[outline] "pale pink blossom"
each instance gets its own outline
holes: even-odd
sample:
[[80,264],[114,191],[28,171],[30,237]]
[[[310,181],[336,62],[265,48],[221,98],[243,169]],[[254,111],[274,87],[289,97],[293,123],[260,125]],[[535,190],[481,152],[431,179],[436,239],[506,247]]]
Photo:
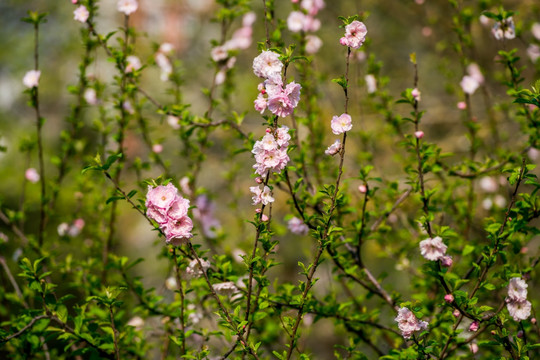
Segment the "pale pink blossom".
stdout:
[[198,196],[195,201],[196,208],[193,209],[193,215],[196,220],[201,224],[203,234],[209,238],[216,238],[217,236],[216,231],[221,227],[219,220],[215,216],[215,209],[216,207],[214,202],[210,200],[207,196],[203,194]]
[[488,26],[490,21],[490,19],[486,16],[482,14],[482,15],[479,16],[479,20],[482,25],[484,26]]
[[145,323],[143,319],[141,317],[137,316],[131,318],[126,325],[134,327],[138,331],[142,329]]
[[342,145],[339,139],[337,140],[325,150],[325,154],[328,155],[332,156],[338,154],[342,147]]
[[527,49],[527,53],[530,59],[535,64],[540,57],[540,46],[539,46],[535,44],[530,44],[528,48]]
[[86,102],[90,105],[95,105],[98,103],[96,90],[93,88],[87,88],[84,93],[83,95]]
[[307,35],[305,39],[306,39],[306,42],[305,47],[306,53],[311,54],[311,55],[317,53],[321,47],[323,42],[320,38],[315,35]]
[[528,286],[526,282],[521,278],[515,277],[510,279],[508,287],[508,296],[507,300],[514,301],[519,301],[526,300],[528,289],[527,291]]
[[201,264],[199,266],[199,262],[196,260],[198,259],[195,259],[191,260],[187,268],[186,267],[186,272],[189,276],[194,277],[200,277],[206,270],[210,268],[211,264],[207,261],[203,259],[200,259]]
[[484,191],[490,193],[496,192],[498,189],[498,185],[496,180],[492,177],[489,177],[485,176],[487,177],[482,177],[479,182],[480,188]]
[[363,185],[359,185],[358,189],[360,193],[364,194],[367,193],[368,189],[366,185],[362,184]]
[[315,18],[311,16],[307,16],[304,18],[303,29],[306,32],[315,32],[319,30],[321,26],[321,24],[320,20]]
[[217,46],[213,48],[212,47],[211,54],[212,60],[216,62],[219,62],[228,58],[228,52],[224,45],[220,45],[222,46]]
[[397,323],[402,335],[405,339],[409,339],[413,334],[415,332],[424,330],[428,328],[428,323],[424,321],[417,319],[415,315],[406,307],[401,307],[398,312],[398,316],[394,319]]
[[275,115],[277,115],[281,117],[285,117],[291,115],[298,104],[300,97],[300,93],[301,85],[294,82],[290,82],[285,88],[278,92],[268,92],[268,101],[267,105],[269,110]]
[[125,70],[126,73],[130,73],[134,71],[139,70],[142,66],[140,59],[137,56],[131,55],[126,58],[126,62],[127,64]]
[[452,303],[454,300],[454,296],[451,294],[446,294],[444,297],[445,302],[450,303]]
[[274,198],[271,195],[271,190],[268,186],[264,186],[263,190],[259,189],[261,188],[257,186],[253,187],[250,187],[250,191],[253,193],[252,200],[253,201],[252,205],[256,205],[260,203],[264,205],[268,205],[269,203],[274,202]]
[[354,49],[358,49],[362,45],[365,40],[367,32],[367,28],[362,22],[355,20],[350,24],[345,27],[346,33],[345,31],[345,36],[340,39],[340,43],[345,46],[347,46]]
[[469,75],[465,75],[460,83],[460,85],[465,93],[471,95],[478,89],[479,85],[480,85],[476,79]]
[[84,23],[86,22],[89,16],[89,12],[85,6],[84,5],[80,5],[73,13],[74,13],[74,20]]
[[80,230],[84,229],[85,223],[84,219],[80,218],[78,218],[73,221],[73,226],[74,226]]
[[276,129],[276,142],[278,146],[283,147],[288,147],[291,137],[289,133],[289,128],[284,125]]
[[161,44],[158,50],[158,52],[160,52],[164,54],[170,54],[174,49],[174,45],[173,45],[170,43],[166,42]]
[[445,254],[448,246],[444,244],[441,237],[438,236],[434,238],[429,238],[424,240],[420,242],[420,246],[421,254],[424,258],[428,260],[433,261],[441,260]]
[[214,81],[216,85],[220,85],[224,83],[226,79],[226,72],[222,69],[216,73]]
[[457,103],[457,108],[460,110],[465,110],[467,107],[466,102],[462,101],[461,101]]
[[172,128],[176,130],[181,128],[180,127],[179,118],[175,116],[170,115],[168,116],[167,117],[167,122]]
[[128,113],[130,114],[134,114],[135,113],[135,109],[134,109],[132,104],[129,100],[125,100],[122,104],[122,108]]
[[271,51],[263,51],[260,55],[255,58],[253,62],[253,70],[255,75],[259,77],[269,79],[267,78],[273,77],[280,74],[283,67],[283,63],[279,60],[279,54]]
[[416,100],[415,101],[419,102],[421,99],[421,92],[416,88],[414,88],[411,93],[412,97]]
[[255,110],[263,114],[267,107],[267,98],[261,93],[259,93],[258,96],[254,102],[254,106]]
[[163,150],[163,146],[160,144],[154,144],[152,147],[152,151],[157,154],[161,153]]
[[288,141],[290,140],[290,136],[288,133],[288,129],[285,125],[276,130],[277,140],[273,134],[269,132],[260,140],[255,143],[252,152],[254,155],[256,163],[253,167],[255,169],[255,173],[265,178],[269,171],[280,172],[285,168],[289,160],[287,152]]
[[59,236],[66,236],[68,232],[70,227],[68,223],[62,222],[64,223],[60,223],[57,228],[57,232]]
[[331,126],[332,132],[336,135],[338,135],[351,130],[352,128],[352,121],[351,116],[345,113],[339,116],[333,116],[332,120],[331,121]]
[[301,5],[301,7],[307,11],[309,15],[316,16],[319,11],[320,10],[325,7],[325,5],[324,0],[302,0]]
[[117,4],[117,7],[118,11],[124,13],[125,15],[129,15],[134,12],[138,9],[138,4],[137,0],[119,0]]
[[264,222],[268,221],[269,219],[269,218],[266,214],[262,214],[261,217],[261,221]]
[[25,179],[32,183],[36,183],[39,182],[40,178],[40,176],[36,169],[34,168],[28,168],[25,172]]
[[146,204],[145,204],[147,208],[152,207],[156,207],[162,209],[166,213],[176,198],[178,192],[175,186],[171,182],[165,186],[161,185],[156,187],[148,186],[148,191],[146,197]]
[[440,259],[441,263],[442,266],[447,267],[451,267],[453,263],[453,260],[451,256],[445,255]]
[[23,78],[23,83],[26,87],[30,88],[37,87],[39,83],[41,72],[38,70],[31,70],[27,72]]
[[475,343],[474,342],[470,344],[470,349],[473,354],[476,354],[478,352],[479,348],[479,346]]
[[485,80],[480,68],[476,63],[470,63],[467,67],[467,69],[468,75],[475,79],[479,84],[483,84]]
[[176,280],[175,277],[171,276],[172,277],[168,277],[165,282],[165,285],[168,290],[174,291],[176,290],[178,285]]
[[166,243],[177,246],[184,244],[192,237],[191,231],[193,228],[193,224],[191,219],[187,216],[179,219],[169,219],[163,228],[164,232],[166,236]]
[[155,58],[156,63],[161,70],[161,74],[160,79],[163,81],[167,81],[172,73],[173,70],[172,65],[169,59],[164,53],[160,52],[156,53],[154,58]]
[[479,323],[478,321],[474,321],[470,324],[469,329],[469,331],[474,332],[478,331],[479,327]]
[[296,217],[292,217],[288,222],[288,229],[294,234],[300,235],[304,235],[308,234],[309,230],[309,227],[300,219]]
[[540,23],[537,22],[532,25],[531,30],[532,33],[535,38],[540,41]]
[[424,132],[422,131],[416,131],[414,134],[417,139],[422,139],[424,136]]
[[253,28],[244,26],[236,30],[233,34],[230,40],[223,45],[229,50],[244,50],[249,48],[252,42],[252,38]]
[[366,83],[367,91],[369,94],[373,93],[377,91],[377,81],[374,75],[372,74],[367,74],[364,78],[364,79]]
[[292,32],[299,32],[303,30],[306,15],[303,13],[299,11],[294,11],[289,14],[289,15],[287,19],[287,23],[288,29]]
[[243,17],[242,22],[242,26],[245,27],[252,27],[254,23],[256,20],[256,14],[253,12],[247,12]]
[[510,40],[515,38],[516,35],[515,30],[515,25],[512,17],[508,17],[508,18],[494,24],[492,31],[493,36],[498,40],[506,39]]

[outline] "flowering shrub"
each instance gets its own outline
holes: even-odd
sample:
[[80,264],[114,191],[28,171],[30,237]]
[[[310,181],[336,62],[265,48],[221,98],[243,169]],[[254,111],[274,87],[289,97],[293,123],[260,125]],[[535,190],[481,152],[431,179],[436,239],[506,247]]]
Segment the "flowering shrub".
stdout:
[[[188,6],[204,20],[189,48],[171,33],[163,39],[144,28],[155,3],[145,0],[74,0],[57,5],[80,31],[78,70],[67,60],[62,69],[78,76],[68,91],[73,95],[60,136],[56,113],[51,114],[54,67],[38,55],[56,34],[46,28],[58,15],[32,11],[23,19],[33,37],[33,65],[21,71],[17,80],[31,111],[32,132],[23,124],[19,149],[11,143],[17,136],[2,138],[4,190],[0,199],[1,297],[0,355],[10,359],[141,359],[272,359],[534,359],[540,357],[540,330],[537,324],[540,202],[537,164],[540,157],[540,81],[540,7],[487,0],[472,4],[463,1],[391,3],[400,20],[407,21],[417,36],[412,43],[388,38],[381,16],[385,1],[366,3],[359,14],[352,14],[348,2],[315,0],[272,1],[224,0],[193,2]],[[410,48],[386,45],[393,40]],[[114,23],[114,29],[107,33],[107,21]]]

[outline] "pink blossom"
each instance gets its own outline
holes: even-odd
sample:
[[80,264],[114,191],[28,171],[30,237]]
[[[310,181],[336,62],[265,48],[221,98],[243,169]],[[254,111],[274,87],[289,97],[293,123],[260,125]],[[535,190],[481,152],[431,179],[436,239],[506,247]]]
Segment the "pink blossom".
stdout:
[[345,31],[346,29],[345,36],[340,39],[340,43],[345,46],[347,46],[354,49],[358,49],[362,45],[365,40],[366,35],[367,31],[366,25],[361,22],[356,20],[350,24],[346,26]]
[[448,246],[444,244],[441,237],[438,236],[434,238],[429,238],[424,240],[420,242],[420,246],[421,254],[425,259],[432,261],[436,261],[441,259],[445,254]]
[[456,317],[460,316],[461,314],[459,310],[455,309],[452,313],[453,316]]
[[125,100],[122,104],[122,108],[128,113],[130,114],[134,114],[135,112],[133,106],[129,100]]
[[266,214],[262,214],[261,217],[261,221],[264,222],[268,221],[269,219],[269,218]]
[[477,321],[473,321],[469,327],[469,331],[474,332],[478,331],[479,327],[479,322]]
[[412,97],[416,100],[415,101],[419,102],[421,99],[421,92],[416,88],[414,88],[411,93]]
[[288,222],[288,228],[293,234],[302,235],[306,235],[309,231],[309,227],[300,219],[296,217],[292,217]]
[[467,107],[466,103],[462,101],[457,103],[457,108],[461,110],[465,110]]
[[465,93],[471,95],[476,91],[479,86],[480,85],[476,79],[471,76],[467,75],[465,75],[460,83],[460,85]]
[[283,67],[283,63],[279,59],[279,54],[271,51],[263,51],[260,55],[255,58],[253,62],[253,70],[255,75],[259,77],[267,79],[275,76],[280,74]]
[[40,176],[36,169],[34,168],[28,168],[25,172],[25,179],[32,183],[36,183],[39,182],[40,178]]
[[222,69],[216,73],[214,81],[216,85],[220,85],[224,83],[226,79],[226,72]]
[[374,75],[372,74],[367,74],[364,78],[364,79],[366,83],[367,91],[369,94],[373,93],[377,91],[377,81]]
[[532,25],[531,30],[532,33],[535,38],[540,41],[540,23],[537,22]]
[[86,22],[89,16],[89,12],[85,6],[84,5],[80,5],[73,13],[74,13],[74,20],[84,23]]
[[138,9],[138,4],[137,0],[119,0],[117,4],[117,7],[118,11],[124,13],[125,15],[129,15],[134,12]]
[[332,156],[338,154],[342,147],[342,145],[339,139],[337,140],[325,150],[325,154],[328,155]]
[[301,7],[307,11],[309,15],[316,16],[319,11],[320,10],[325,7],[325,5],[324,0],[302,0],[301,5]]
[[168,219],[177,220],[187,216],[189,207],[190,201],[180,196],[175,195],[174,199],[168,208],[167,215]]
[[165,186],[161,185],[154,188],[152,186],[148,186],[148,191],[146,197],[146,202],[145,204],[147,208],[151,207],[155,207],[167,211],[176,199],[178,192],[175,186],[171,182]]
[[398,312],[398,316],[395,319],[402,334],[405,339],[409,339],[413,334],[415,332],[424,330],[428,328],[428,323],[424,321],[417,319],[415,315],[406,307],[401,307]]
[[298,104],[300,96],[301,85],[294,82],[290,82],[284,89],[282,87],[281,91],[273,92],[268,92],[268,108],[273,114],[281,117],[285,117],[291,115]]
[[479,348],[477,344],[473,342],[473,343],[470,344],[470,349],[473,354],[476,354],[478,352]]
[[453,263],[453,260],[451,256],[445,255],[440,259],[441,263],[442,266],[447,267],[451,267]]
[[126,73],[130,73],[134,71],[139,70],[142,66],[142,65],[139,58],[136,56],[130,55],[132,56],[128,56],[126,59],[127,64],[125,70]]
[[289,129],[287,126],[283,125],[276,130],[276,137],[277,135],[276,141],[277,145],[281,147],[288,147],[291,137],[289,133]]
[[322,45],[322,40],[318,37],[314,35],[307,35],[305,39],[306,39],[306,42],[305,47],[306,53],[311,54],[311,55],[317,53]]
[[193,211],[193,215],[196,220],[198,220],[202,227],[202,231],[205,236],[209,238],[216,238],[217,235],[215,230],[219,229],[221,225],[219,221],[215,217],[215,203],[210,200],[207,196],[203,194],[197,197],[195,201],[196,208]]
[[173,70],[171,63],[167,56],[163,53],[161,52],[157,52],[159,53],[156,53],[154,58],[155,58],[156,63],[161,70],[161,74],[160,78],[162,81],[166,81],[170,78],[169,77]]
[[228,53],[227,48],[224,47],[226,46],[217,46],[213,48],[212,47],[211,54],[212,60],[216,62],[219,62],[228,58]]
[[363,194],[367,193],[368,189],[367,186],[362,184],[362,186],[361,184],[358,188],[359,192]]
[[228,49],[232,50],[236,50],[240,49],[244,50],[249,48],[252,42],[252,35],[253,31],[251,27],[245,26],[236,30],[233,34],[230,40],[223,45]]
[[444,296],[444,300],[448,303],[452,303],[454,300],[454,296],[451,294],[447,294]]
[[158,50],[158,52],[160,52],[164,54],[170,54],[174,49],[174,45],[173,45],[170,43],[166,42],[161,44]]
[[78,218],[74,220],[73,225],[74,226],[80,230],[84,229],[85,223],[84,219],[80,218]]
[[336,135],[338,135],[351,130],[352,128],[352,120],[351,116],[345,113],[339,116],[333,116],[332,120],[331,121],[331,126],[332,132]]
[[167,117],[167,121],[170,126],[175,130],[180,129],[179,118],[175,116],[170,115],[168,116]]
[[255,156],[256,164],[252,167],[255,169],[255,173],[265,178],[269,171],[280,172],[284,169],[288,162],[289,158],[287,151],[288,142],[290,139],[287,126],[284,126],[276,130],[277,140],[273,134],[269,132],[260,140],[255,143],[252,152]]
[[252,27],[254,23],[256,20],[256,14],[253,12],[247,12],[243,17],[242,22],[242,26],[245,27]]
[[250,187],[250,190],[253,194],[252,201],[253,201],[252,205],[256,205],[260,203],[264,205],[268,205],[269,203],[274,202],[274,198],[271,195],[271,190],[268,186],[264,186],[264,189],[262,190],[257,186],[253,187]]
[[166,236],[166,242],[173,245],[178,246],[183,244],[187,242],[192,236],[191,231],[193,228],[193,224],[191,219],[187,216],[177,219],[169,219],[163,228],[164,232]]
[[37,87],[39,83],[41,72],[38,70],[29,70],[25,75],[23,79],[23,83],[26,87],[30,88]]
[[424,132],[422,131],[416,131],[414,134],[417,139],[422,139],[424,136]]
[[535,44],[530,44],[528,48],[527,49],[527,53],[530,59],[535,64],[540,57],[540,46],[539,46]]
[[154,144],[152,147],[152,151],[157,154],[161,153],[163,150],[163,146],[160,144]]
[[288,29],[292,32],[299,32],[303,30],[304,28],[304,24],[306,15],[303,13],[299,11],[294,11],[289,14],[289,15],[287,19],[287,23]]
[[206,270],[210,268],[211,264],[207,261],[203,259],[200,259],[201,264],[199,266],[199,262],[196,260],[198,259],[195,259],[191,260],[187,268],[186,267],[186,272],[189,276],[194,277],[198,277],[202,275]]
[[234,283],[232,282],[222,282],[224,283],[213,284],[213,288],[218,294],[223,295],[229,296],[237,292],[238,290]]
[[98,103],[96,90],[93,88],[87,88],[84,93],[83,95],[86,102],[90,105],[95,105]]
[[468,75],[475,79],[479,84],[483,84],[485,80],[480,68],[476,63],[470,63],[467,67],[467,69]]

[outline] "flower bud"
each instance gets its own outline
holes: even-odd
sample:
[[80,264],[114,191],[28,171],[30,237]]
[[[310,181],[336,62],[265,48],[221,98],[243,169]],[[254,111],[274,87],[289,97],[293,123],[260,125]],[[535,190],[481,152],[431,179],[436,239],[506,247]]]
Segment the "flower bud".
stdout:
[[478,331],[479,327],[479,322],[477,321],[473,321],[470,326],[469,329],[469,331],[474,332]]
[[358,188],[359,192],[362,193],[366,193],[367,191],[367,186],[364,185],[360,185]]
[[451,294],[447,294],[444,296],[444,300],[448,303],[452,303],[454,300],[454,296]]
[[416,131],[414,134],[417,139],[422,139],[424,136],[424,132],[422,131]]

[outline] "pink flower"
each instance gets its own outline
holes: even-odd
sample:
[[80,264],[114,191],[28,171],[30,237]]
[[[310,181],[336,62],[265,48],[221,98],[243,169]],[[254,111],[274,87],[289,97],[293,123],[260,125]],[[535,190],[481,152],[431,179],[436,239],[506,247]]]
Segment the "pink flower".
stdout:
[[331,121],[331,126],[332,132],[336,135],[338,135],[351,130],[352,128],[352,121],[351,116],[345,113],[339,116],[333,116],[332,120]]
[[187,268],[186,267],[186,272],[189,276],[194,277],[198,277],[202,275],[206,270],[210,268],[211,264],[207,261],[203,259],[200,259],[201,264],[199,266],[199,262],[195,259],[194,259],[192,260],[191,260]]
[[278,75],[280,76],[283,65],[279,58],[279,54],[271,51],[263,51],[260,55],[255,58],[253,62],[253,70],[255,75],[259,77],[268,79],[269,78]]
[[454,296],[451,294],[447,294],[444,296],[444,300],[448,303],[452,303],[454,300]]
[[322,40],[318,37],[314,35],[307,35],[305,39],[306,39],[305,49],[308,54],[313,54],[317,53],[322,45]]
[[84,93],[84,95],[83,95],[86,102],[90,105],[95,105],[98,103],[96,90],[93,88],[87,88]]
[[539,46],[535,44],[530,44],[528,48],[527,49],[527,53],[530,59],[535,64],[540,57],[540,46]]
[[250,190],[253,194],[252,201],[253,201],[252,205],[256,205],[260,203],[264,205],[268,205],[269,203],[274,202],[274,198],[271,195],[271,191],[269,187],[264,185],[264,189],[261,191],[260,187],[256,186],[254,187],[250,187]]
[[537,23],[537,22],[532,25],[531,30],[532,33],[535,38],[540,41],[540,23]]
[[39,83],[41,72],[38,70],[29,70],[25,75],[23,79],[23,83],[26,87],[30,88],[37,87]]
[[318,11],[325,7],[325,5],[324,0],[302,0],[301,5],[302,8],[306,10],[309,14],[313,16],[317,15]]
[[288,228],[293,234],[302,235],[306,235],[309,231],[309,227],[300,219],[296,217],[292,217],[288,222]]
[[470,345],[470,349],[473,354],[476,354],[478,352],[479,348],[477,344],[475,343],[471,343]]
[[372,74],[367,74],[364,79],[366,83],[367,91],[370,95],[371,94],[377,91],[377,81],[374,75]]
[[175,186],[171,182],[165,186],[161,185],[154,188],[148,185],[148,192],[146,198],[146,207],[156,207],[164,210],[168,210],[175,200],[178,192]]
[[424,258],[428,260],[433,261],[441,260],[446,253],[447,247],[442,241],[441,237],[438,236],[434,238],[429,238],[424,240],[420,242],[420,246],[421,254]]
[[337,140],[325,150],[325,154],[328,155],[332,156],[338,154],[342,147],[342,145],[339,139]]
[[469,331],[474,332],[478,331],[479,327],[479,322],[477,321],[473,321],[470,326],[469,329]]
[[202,227],[202,231],[205,236],[209,238],[217,238],[216,230],[220,228],[220,222],[216,219],[214,214],[215,210],[215,203],[210,200],[207,196],[203,194],[197,197],[195,202],[196,208],[192,210],[194,218],[198,220]]
[[85,6],[84,5],[80,5],[73,13],[74,13],[74,20],[84,23],[86,22],[89,16],[89,12]]
[[156,62],[156,63],[161,70],[161,75],[160,77],[161,81],[167,81],[169,78],[173,70],[171,63],[168,57],[162,52],[157,52],[154,57]]
[[253,12],[247,12],[243,17],[242,22],[242,26],[245,27],[252,27],[254,23],[256,20],[256,14]]
[[280,173],[283,170],[289,161],[289,157],[287,153],[287,148],[290,137],[287,126],[284,126],[276,130],[277,140],[273,134],[269,132],[259,141],[255,142],[252,152],[255,156],[256,164],[252,166],[255,170],[255,173],[265,178],[267,174],[270,170]]
[[163,150],[163,146],[160,144],[154,144],[152,147],[152,151],[157,154],[161,153]]
[[192,236],[191,231],[193,228],[193,224],[191,219],[187,216],[177,219],[169,219],[167,223],[163,227],[164,232],[166,236],[166,242],[173,245],[178,246],[186,243]]
[[253,103],[255,106],[255,110],[256,110],[262,114],[268,105],[268,101],[261,92],[259,94]]
[[422,131],[416,131],[414,134],[417,139],[422,139],[424,136],[424,132]]
[[234,283],[232,282],[222,282],[224,283],[213,284],[213,288],[218,294],[223,295],[229,296],[232,295],[238,291],[238,290]]
[[479,84],[483,84],[485,79],[481,71],[479,66],[475,63],[470,63],[467,67],[467,69],[468,75],[475,79]]
[[245,26],[236,30],[233,34],[230,40],[225,43],[224,45],[227,49],[232,50],[244,50],[249,48],[252,42],[252,35],[253,31],[250,26]]
[[131,55],[126,58],[127,65],[126,66],[125,72],[128,73],[130,73],[134,71],[139,70],[142,66],[139,58],[136,56]]
[[467,75],[465,75],[460,83],[460,85],[465,93],[471,95],[476,91],[479,86],[480,85],[476,79],[471,76]]
[[268,92],[268,108],[273,114],[281,117],[285,117],[291,115],[298,104],[300,96],[301,85],[294,82],[290,82],[284,89],[282,87],[281,91],[273,92]]
[[283,147],[288,147],[289,143],[289,141],[291,138],[290,134],[288,133],[289,129],[287,126],[283,125],[276,130],[276,135],[277,137],[276,142],[278,146]]
[[117,7],[118,11],[124,13],[125,15],[129,15],[134,12],[138,9],[138,4],[137,0],[119,0],[117,4]]
[[175,130],[180,129],[179,118],[175,116],[170,115],[168,116],[167,117],[167,123]]
[[442,266],[447,267],[451,267],[453,263],[453,260],[451,256],[445,255],[440,259],[441,263]]
[[346,26],[345,31],[346,29],[345,36],[340,39],[340,43],[345,46],[347,46],[354,49],[358,49],[362,45],[365,40],[366,35],[367,31],[366,25],[361,22],[356,20],[350,24]]
[[169,43],[166,42],[161,44],[158,50],[158,52],[160,52],[164,54],[170,54],[174,49],[174,45],[173,45],[170,43]]
[[25,172],[25,179],[32,183],[36,183],[40,180],[40,176],[36,169],[34,168],[28,168]]
[[219,62],[228,58],[229,55],[228,54],[227,48],[224,47],[226,46],[217,46],[213,48],[212,47],[211,54],[212,60],[216,62]]
[[466,103],[462,101],[457,103],[457,108],[461,110],[465,110],[467,107]]
[[358,189],[360,193],[364,194],[367,193],[368,189],[367,186],[362,184],[363,185],[359,185]]
[[414,314],[406,307],[403,307],[398,310],[398,315],[395,319],[402,334],[405,339],[409,339],[413,334],[415,332],[424,330],[428,328],[428,323],[422,320],[418,320]]
[[179,220],[187,216],[189,207],[190,201],[180,196],[175,195],[174,199],[168,208],[167,215],[168,219]]

